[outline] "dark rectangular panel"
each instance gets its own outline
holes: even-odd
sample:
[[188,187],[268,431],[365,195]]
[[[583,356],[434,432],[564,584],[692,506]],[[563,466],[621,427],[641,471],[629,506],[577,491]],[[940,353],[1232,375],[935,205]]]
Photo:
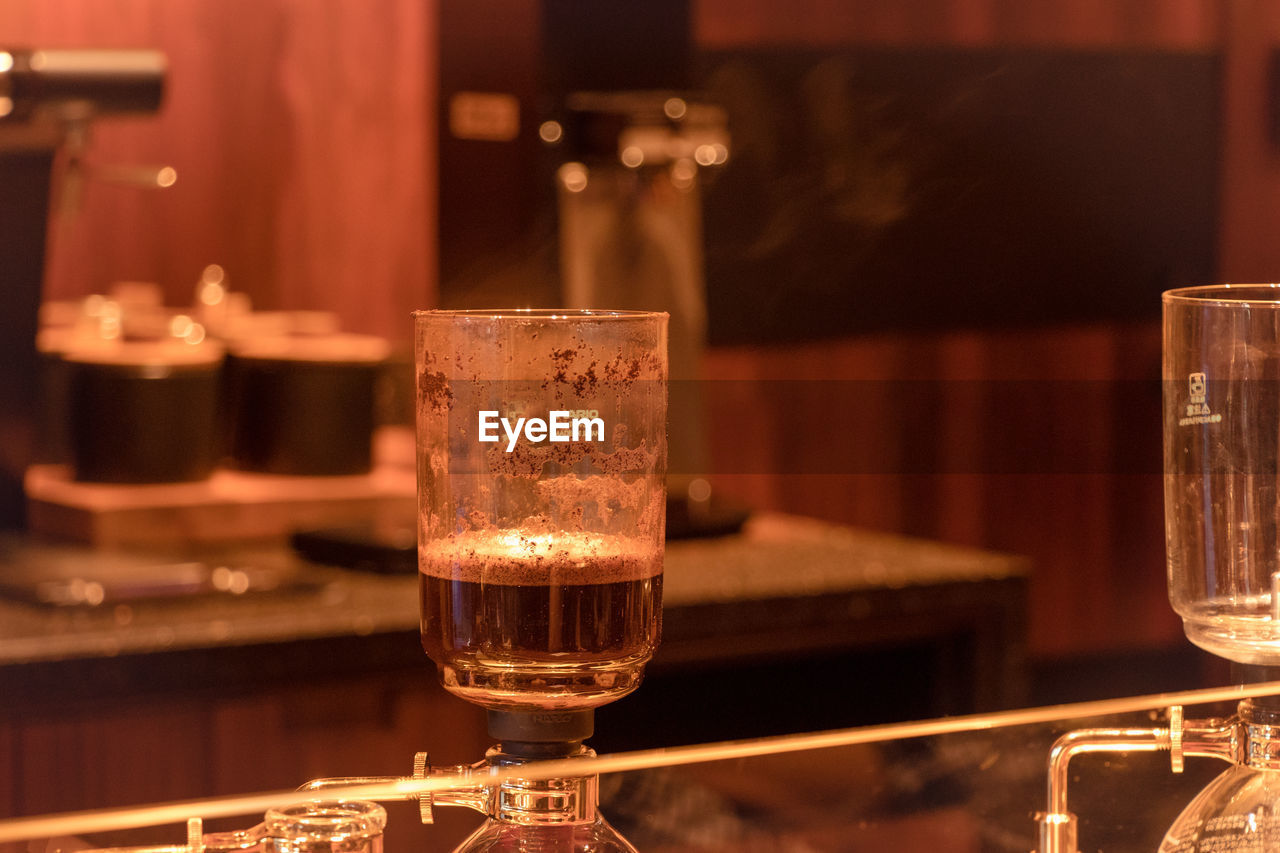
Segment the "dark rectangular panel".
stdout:
[[1161,289],[1214,279],[1217,244],[1220,149],[1220,58],[1205,53],[861,48],[821,52],[735,51],[703,56],[702,80],[709,95],[729,108],[733,156],[704,194],[710,338],[720,344],[807,339],[893,329],[1002,326],[1158,317]]

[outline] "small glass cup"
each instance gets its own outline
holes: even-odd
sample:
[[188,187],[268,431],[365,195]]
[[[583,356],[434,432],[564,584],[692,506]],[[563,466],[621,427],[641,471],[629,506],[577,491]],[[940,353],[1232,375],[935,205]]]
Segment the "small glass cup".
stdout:
[[667,371],[667,314],[645,312],[511,310],[507,311],[425,311],[415,313],[421,636],[447,690],[492,710],[582,710],[596,707],[635,690],[660,638],[665,506]]
[[1172,290],[1163,295],[1164,463],[1167,560],[1170,599],[1191,642],[1217,655],[1244,664],[1280,665],[1280,432],[1280,285],[1220,285]]

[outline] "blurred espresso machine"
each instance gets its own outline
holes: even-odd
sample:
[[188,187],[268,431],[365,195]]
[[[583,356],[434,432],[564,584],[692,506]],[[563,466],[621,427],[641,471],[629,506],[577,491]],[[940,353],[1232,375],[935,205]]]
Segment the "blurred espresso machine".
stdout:
[[84,176],[81,157],[87,147],[91,124],[102,118],[156,113],[162,101],[166,68],[164,55],[148,50],[68,50],[0,49],[0,273],[6,305],[0,313],[0,428],[0,529],[22,528],[24,521],[23,475],[36,453],[39,370],[36,339],[44,271],[47,227],[51,208],[59,205],[55,192],[70,200]]
[[441,304],[446,308],[498,305],[662,311],[670,313],[671,409],[668,482],[679,500],[708,468],[701,403],[696,384],[707,333],[701,185],[730,157],[726,111],[692,93],[690,10],[686,0],[639,4],[602,0],[541,0],[502,5],[500,15],[490,3],[442,5],[441,48],[440,197]]

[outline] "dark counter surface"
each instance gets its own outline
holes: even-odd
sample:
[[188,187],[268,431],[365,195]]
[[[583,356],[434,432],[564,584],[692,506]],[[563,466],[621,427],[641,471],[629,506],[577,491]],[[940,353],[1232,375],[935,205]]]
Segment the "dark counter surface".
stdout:
[[[101,691],[133,691],[201,681],[226,686],[230,682],[301,676],[314,669],[425,667],[419,644],[416,577],[344,570],[308,563],[284,548],[181,555],[112,554],[65,546],[11,540],[1,552],[0,577],[9,590],[0,597],[0,688],[9,698],[54,701],[62,691],[82,697]],[[859,637],[932,635],[970,621],[978,629],[993,619],[983,608],[999,607],[1003,630],[1019,633],[1024,620],[1026,562],[1020,558],[852,529],[792,516],[758,514],[735,536],[668,543],[664,576],[665,640],[655,666],[757,652],[763,636],[781,653],[834,642],[860,642]],[[53,595],[90,602],[63,606],[33,603],[36,577],[61,579]],[[110,584],[84,587],[93,573],[134,578],[133,599],[120,599]],[[207,591],[193,595],[171,595],[185,584]]]
[[[235,646],[296,642],[309,639],[368,636],[373,634],[417,630],[415,578],[383,576],[308,564],[283,550],[239,554],[237,564],[269,565],[280,574],[280,585],[270,590],[252,590],[239,594],[229,590],[176,594],[145,590],[137,598],[115,599],[108,594],[102,603],[60,606],[30,602],[20,593],[0,598],[0,666]],[[118,558],[136,560],[139,572],[153,573],[166,567],[197,565],[197,559],[179,562],[142,554]],[[99,557],[88,553],[83,562],[86,577],[93,577]],[[48,556],[39,545],[20,550],[16,556]],[[198,563],[218,570],[223,561],[200,557]],[[59,548],[58,562],[76,559],[72,550]]]

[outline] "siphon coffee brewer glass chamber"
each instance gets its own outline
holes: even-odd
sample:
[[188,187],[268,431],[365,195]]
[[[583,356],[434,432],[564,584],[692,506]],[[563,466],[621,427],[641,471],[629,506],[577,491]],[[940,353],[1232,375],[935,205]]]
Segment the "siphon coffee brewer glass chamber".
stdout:
[[[188,843],[183,846],[112,848],[112,853],[380,853],[386,814],[380,802],[415,801],[422,823],[432,823],[437,805],[470,809],[487,818],[456,850],[546,853],[636,851],[599,813],[599,773],[680,760],[663,754],[602,761],[584,742],[593,732],[593,709],[635,690],[660,640],[666,498],[667,314],[636,311],[424,311],[415,313],[420,630],[422,642],[447,690],[488,710],[488,732],[499,742],[472,764],[436,768],[426,752],[415,753],[411,777],[321,777],[295,791],[5,821],[0,815],[0,840],[61,837],[64,832],[100,832],[187,819]],[[266,821],[246,831],[204,833],[202,820],[268,809]]]
[[1192,642],[1216,655],[1244,664],[1280,665],[1280,316],[1280,285],[1186,288],[1164,294],[1165,478],[1167,561],[1170,599]]
[[[1280,285],[1223,285],[1179,289],[1164,294],[1163,348],[1166,540],[1169,596],[1191,642],[1234,663],[1242,681],[1273,681],[1280,672],[1280,352]],[[1233,766],[1199,794],[1170,830],[1160,850],[1170,853],[1217,849],[1226,842],[1243,851],[1280,848],[1280,698],[1265,696],[1241,703],[1238,713],[1240,753]]]
[[[635,690],[660,639],[665,509],[667,378],[667,314],[646,312],[513,310],[509,311],[427,311],[415,313],[419,568],[422,643],[447,691],[487,709],[489,733],[500,742],[486,758],[490,766],[512,766],[528,760],[593,756],[583,742],[593,731],[593,709]],[[495,849],[533,844],[539,849],[631,849],[596,813],[594,776],[557,780],[501,792],[492,800],[491,819],[459,849]]]
[[[1239,683],[1280,682],[1280,284],[1192,286],[1163,294],[1163,396],[1164,484],[1168,593],[1192,643],[1232,663]],[[1163,853],[1280,850],[1280,695],[1258,695],[1239,703],[1235,717],[1183,722],[1180,708],[1171,708],[1169,726],[1153,729],[1075,731],[1061,738],[1050,755],[1049,809],[1040,815],[1041,851],[1076,851],[1076,818],[1066,810],[1067,760],[1079,753],[1169,750],[1177,773],[1185,756],[1215,757],[1233,764],[1194,798],[1170,828],[1159,849]]]

